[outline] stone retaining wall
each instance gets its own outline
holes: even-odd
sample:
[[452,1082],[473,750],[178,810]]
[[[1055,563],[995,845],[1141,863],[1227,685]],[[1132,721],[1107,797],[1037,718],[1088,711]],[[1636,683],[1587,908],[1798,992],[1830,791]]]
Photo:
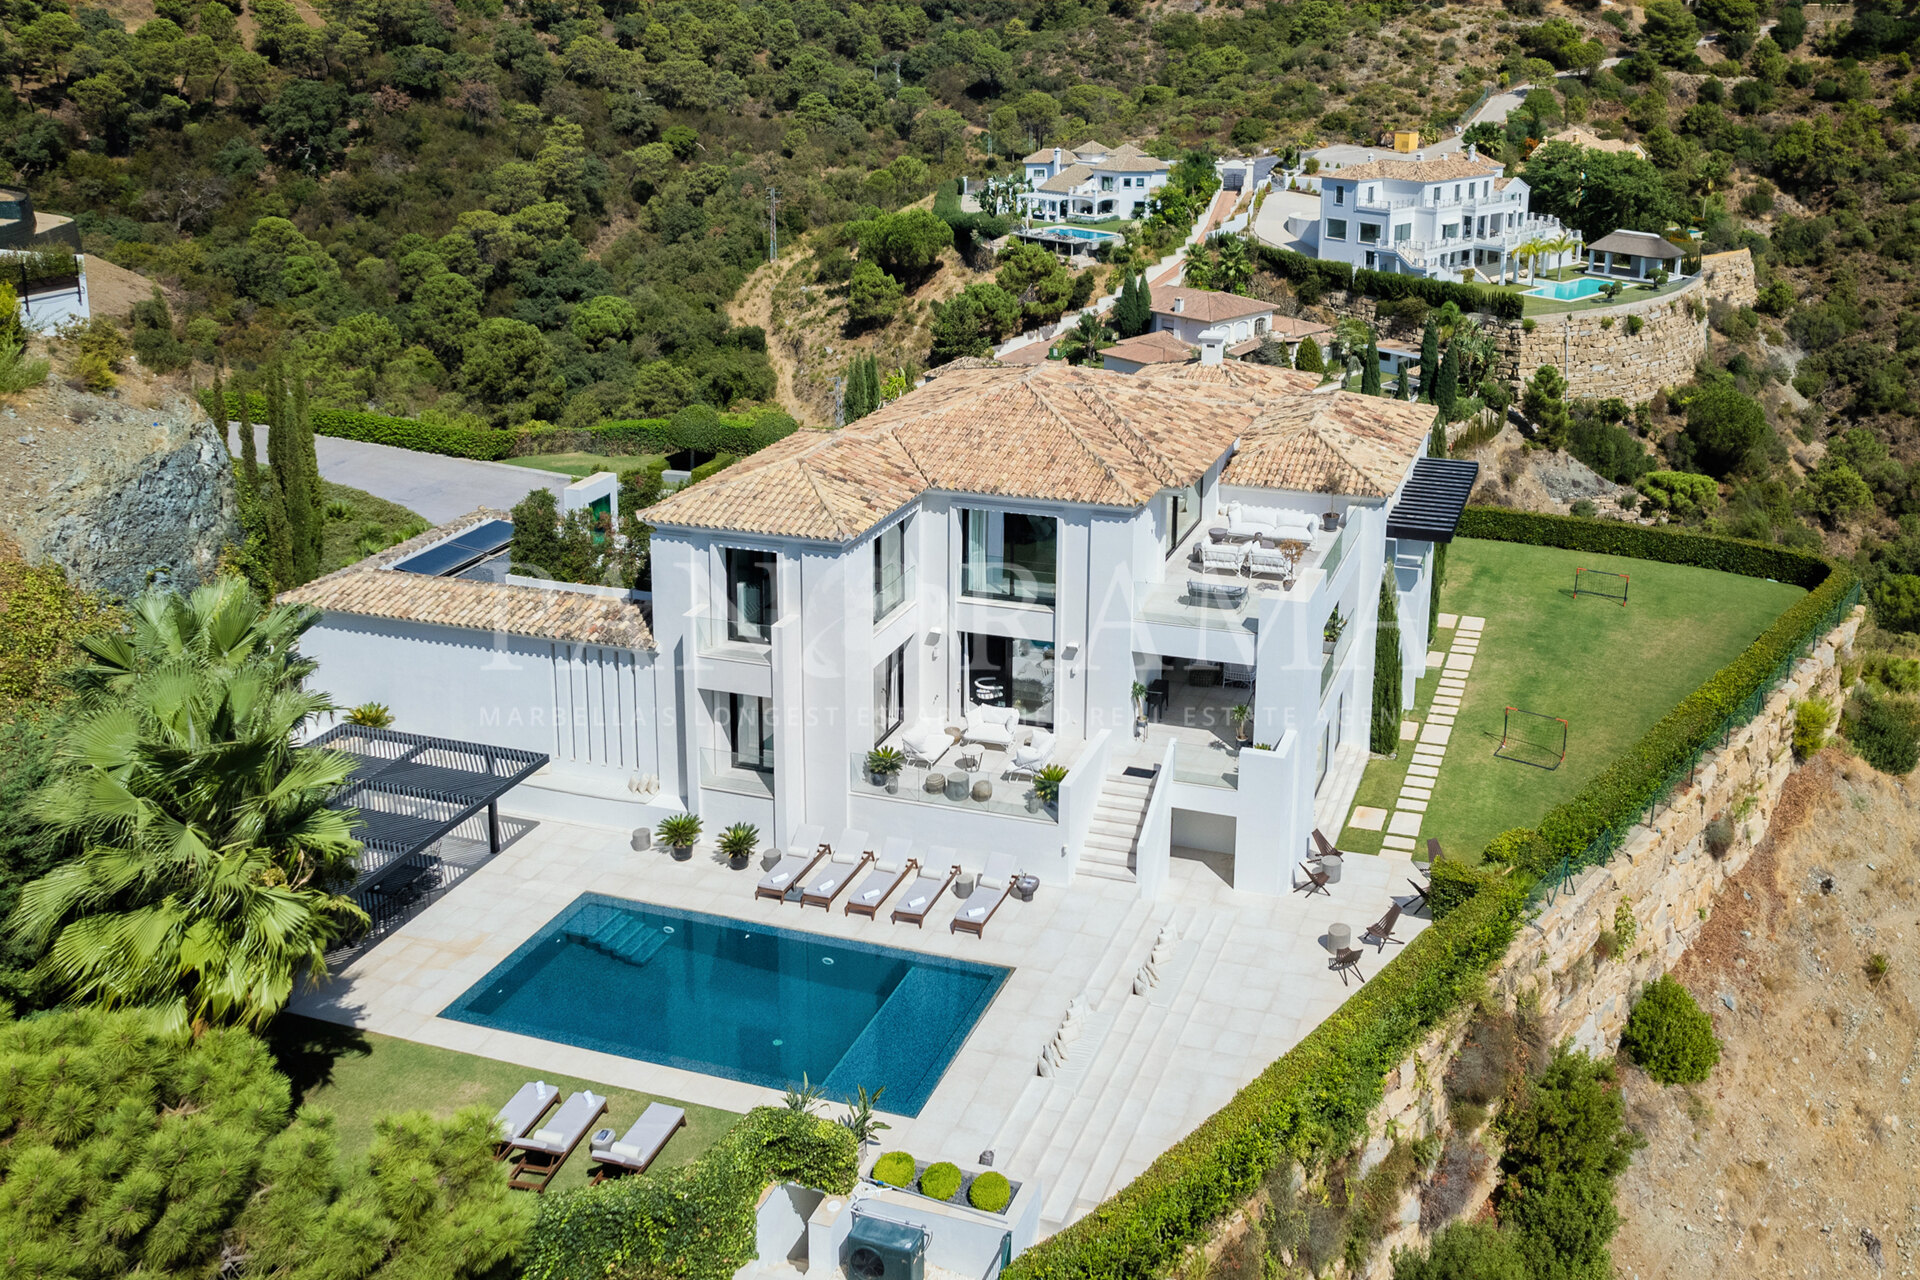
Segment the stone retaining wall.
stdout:
[[[1695,277],[1670,294],[1635,302],[1629,292],[1620,303],[1607,308],[1535,317],[1531,333],[1521,323],[1507,325],[1507,375],[1519,389],[1544,365],[1556,366],[1567,380],[1570,399],[1617,397],[1630,403],[1645,402],[1661,391],[1690,381],[1696,364],[1708,351],[1704,280]],[[1635,318],[1642,324],[1639,333],[1630,332]]]
[[1733,307],[1752,306],[1757,303],[1757,285],[1754,263],[1749,249],[1743,248],[1733,251],[1702,255],[1701,274],[1710,298]]

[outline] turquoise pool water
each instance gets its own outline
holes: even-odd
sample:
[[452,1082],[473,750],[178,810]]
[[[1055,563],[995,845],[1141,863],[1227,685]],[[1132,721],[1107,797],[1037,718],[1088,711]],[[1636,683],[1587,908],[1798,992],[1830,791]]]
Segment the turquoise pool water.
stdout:
[[1591,277],[1582,277],[1569,281],[1553,282],[1529,291],[1532,296],[1564,300],[1576,300],[1599,294],[1604,287],[1605,281]]
[[806,1077],[835,1099],[884,1086],[883,1110],[916,1116],[1010,970],[591,894],[581,896],[442,1013],[451,1019],[774,1088],[786,1088]]
[[1050,226],[1043,229],[1048,233],[1096,243],[1111,241],[1118,241],[1122,238],[1114,233],[1086,228],[1067,226]]

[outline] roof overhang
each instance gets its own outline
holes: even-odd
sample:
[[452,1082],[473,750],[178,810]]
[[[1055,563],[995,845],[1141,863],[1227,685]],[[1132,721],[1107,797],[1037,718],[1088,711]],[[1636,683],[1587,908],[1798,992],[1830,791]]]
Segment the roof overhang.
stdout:
[[1422,457],[1415,461],[1412,473],[1388,514],[1386,534],[1390,538],[1444,543],[1452,540],[1478,474],[1479,463],[1471,460]]

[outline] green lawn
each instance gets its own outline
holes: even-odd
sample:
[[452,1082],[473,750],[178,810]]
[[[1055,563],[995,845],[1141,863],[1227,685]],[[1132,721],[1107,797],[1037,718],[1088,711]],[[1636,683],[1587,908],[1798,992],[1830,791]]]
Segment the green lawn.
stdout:
[[[528,1080],[537,1077],[562,1089],[562,1098],[582,1088],[609,1098],[609,1111],[601,1123],[624,1132],[651,1101],[664,1101],[686,1109],[688,1125],[674,1136],[653,1167],[657,1169],[690,1163],[739,1119],[739,1114],[618,1088],[296,1016],[284,1014],[271,1025],[267,1036],[282,1069],[292,1081],[296,1105],[314,1104],[335,1114],[342,1170],[355,1166],[373,1140],[375,1119],[383,1113],[420,1108],[442,1118],[469,1104],[497,1110]],[[555,1188],[582,1186],[590,1176],[591,1164],[584,1142],[566,1162],[552,1184]]]
[[602,471],[621,473],[637,469],[661,460],[661,455],[608,455],[580,452],[573,452],[508,458],[503,460],[512,465],[549,471],[581,478]]
[[409,509],[361,490],[322,479],[322,502],[327,511],[320,570],[323,575],[356,562],[374,552],[426,530],[429,526],[425,519]]
[[[1489,286],[1522,295],[1524,316],[1535,316],[1583,311],[1600,310],[1670,295],[1688,282],[1683,280],[1671,280],[1656,290],[1643,289],[1639,284],[1621,280],[1625,288],[1617,299],[1609,300],[1599,293],[1587,299],[1569,301],[1532,296],[1530,291],[1553,278],[1554,273],[1546,272],[1537,280],[1518,285]],[[1575,278],[1585,272],[1574,272],[1564,275],[1568,279]]]
[[[1449,855],[1476,859],[1488,840],[1503,829],[1534,823],[1627,749],[1677,702],[1745,648],[1804,591],[1797,587],[1695,568],[1510,543],[1460,539],[1449,546],[1441,612],[1487,619],[1420,836],[1439,838]],[[1550,769],[1493,756],[1508,705],[1568,719],[1566,762]],[[1392,810],[1412,754],[1404,743],[1397,759],[1370,761],[1355,803]],[[1581,566],[1630,574],[1629,604],[1573,593],[1574,569]],[[1531,722],[1532,758],[1549,764],[1558,745],[1558,725]],[[1377,853],[1383,833],[1347,829],[1339,836],[1342,847]],[[1437,672],[1418,682],[1416,708],[1408,717],[1424,723],[1439,679]],[[1454,632],[1441,629],[1432,648],[1449,649]]]

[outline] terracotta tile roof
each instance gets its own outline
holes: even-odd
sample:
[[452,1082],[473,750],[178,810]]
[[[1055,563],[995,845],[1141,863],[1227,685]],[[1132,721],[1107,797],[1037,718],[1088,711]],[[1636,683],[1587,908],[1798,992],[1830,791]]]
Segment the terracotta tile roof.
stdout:
[[[1054,148],[1043,148],[1025,157],[1023,163],[1033,164],[1050,163],[1054,160]],[[1060,148],[1060,157],[1063,163],[1069,164],[1078,159],[1071,150]]]
[[1406,181],[1429,182],[1498,176],[1504,167],[1497,162],[1483,158],[1468,159],[1463,152],[1424,161],[1408,160],[1377,160],[1322,173],[1321,179],[1349,180],[1394,179]]
[[1092,170],[1084,164],[1074,163],[1068,165],[1035,189],[1040,192],[1061,193],[1069,192],[1092,176]]
[[1089,140],[1077,145],[1074,149],[1074,153],[1077,159],[1082,155],[1106,156],[1112,150],[1104,144],[1093,140]]
[[1280,488],[1365,497],[1386,497],[1395,492],[1414,460],[1421,456],[1436,411],[1431,406],[1323,389],[1308,395],[1291,397],[1269,408],[1242,436],[1240,445],[1223,474],[1224,483],[1253,487]]
[[1274,304],[1228,293],[1180,286],[1154,286],[1151,291],[1151,308],[1153,313],[1197,320],[1209,324],[1273,312]]
[[1194,358],[1195,350],[1169,331],[1154,331],[1120,341],[1111,346],[1102,349],[1102,355],[1121,359],[1141,365],[1185,362]]
[[1231,345],[1225,348],[1226,355],[1238,358],[1257,350],[1263,345],[1264,335],[1259,337],[1252,337]]
[[1171,163],[1150,155],[1128,144],[1120,147],[1105,155],[1097,167],[1104,171],[1127,172],[1158,172],[1170,170]]
[[1048,358],[1050,343],[1046,341],[1035,341],[1007,352],[998,357],[998,363],[1005,366],[1016,366],[1035,365],[1043,362]]
[[627,600],[568,591],[458,578],[430,577],[387,567],[483,521],[511,518],[508,512],[482,508],[335,572],[279,595],[280,601],[312,605],[323,612],[366,616],[632,649],[653,649],[654,641],[641,605]]
[[1295,317],[1275,315],[1270,319],[1270,327],[1277,336],[1296,341],[1303,338],[1332,332],[1332,326]]

